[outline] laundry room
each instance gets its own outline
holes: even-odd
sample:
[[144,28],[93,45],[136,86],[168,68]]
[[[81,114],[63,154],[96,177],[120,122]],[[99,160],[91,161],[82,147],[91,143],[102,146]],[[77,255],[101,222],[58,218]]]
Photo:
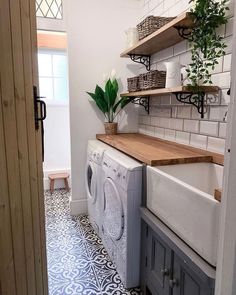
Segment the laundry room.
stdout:
[[[59,203],[60,208],[68,217],[61,230],[63,239],[80,240],[81,246],[74,242],[67,246],[72,256],[70,263],[62,264],[66,256],[61,256],[60,268],[55,271],[54,264],[49,263],[49,290],[55,295],[55,277],[60,269],[61,282],[60,292],[66,294],[69,286],[64,275],[67,266],[71,274],[76,294],[86,294],[86,283],[92,294],[164,294],[170,292],[181,292],[185,294],[193,294],[199,290],[205,294],[212,294],[216,287],[217,248],[219,241],[220,196],[222,192],[224,154],[228,113],[231,62],[233,10],[232,2],[222,5],[226,20],[217,29],[220,39],[222,53],[211,60],[215,69],[202,74],[202,79],[208,80],[199,91],[193,78],[194,66],[189,66],[196,56],[187,37],[194,31],[190,12],[192,5],[187,1],[137,1],[132,0],[115,2],[106,0],[97,2],[93,1],[64,3],[65,22],[62,29],[66,31],[68,60],[71,156],[71,190],[69,197],[62,189],[46,196],[46,202],[49,212],[54,211],[54,202]],[[76,232],[72,235],[64,236],[65,229],[74,227],[76,222]],[[80,262],[79,255],[86,246],[84,264]],[[49,225],[53,222],[57,231],[57,218],[48,219]],[[153,16],[157,17],[157,29],[152,28]],[[50,246],[48,252],[50,257],[56,248]],[[196,85],[188,93],[187,84]],[[194,1],[199,10],[202,1]],[[80,235],[85,236],[86,244],[82,242]],[[44,25],[43,20],[38,19],[38,25]],[[180,273],[180,269],[186,275],[184,280]],[[207,9],[213,9],[209,0]]]
[[236,93],[236,53],[233,45],[236,41],[235,0],[215,0],[26,0],[12,1],[5,0],[0,12],[0,72],[0,167],[4,195],[0,197],[0,274],[0,295],[188,295],[236,295],[236,234],[235,230],[236,216],[235,180],[236,170],[236,134],[233,127],[236,122],[236,107],[234,101]]

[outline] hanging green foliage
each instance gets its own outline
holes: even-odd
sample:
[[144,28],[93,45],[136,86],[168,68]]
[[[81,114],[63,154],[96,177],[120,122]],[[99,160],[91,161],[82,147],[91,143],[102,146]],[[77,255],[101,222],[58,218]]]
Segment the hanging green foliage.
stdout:
[[229,8],[227,7],[226,0],[219,1],[209,0],[190,0],[190,3],[194,3],[194,7],[190,10],[194,18],[194,25],[189,40],[191,48],[192,60],[187,70],[187,75],[192,87],[196,88],[200,85],[208,84],[212,84],[211,73],[215,68],[218,63],[218,59],[225,54],[226,45],[223,40],[223,38],[220,34],[218,28],[227,23],[226,12]]

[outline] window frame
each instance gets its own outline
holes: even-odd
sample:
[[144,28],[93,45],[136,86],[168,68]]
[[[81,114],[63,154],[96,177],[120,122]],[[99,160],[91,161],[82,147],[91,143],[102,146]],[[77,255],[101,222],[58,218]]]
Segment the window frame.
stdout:
[[66,76],[68,84],[67,82],[68,87],[67,88],[68,96],[66,100],[59,100],[55,99],[54,92],[55,92],[54,85],[54,79],[57,78],[62,78],[53,75],[53,63],[51,60],[52,75],[53,76],[40,76],[39,71],[38,70],[39,89],[40,96],[43,96],[43,93],[40,92],[40,78],[48,78],[52,79],[53,93],[53,99],[47,99],[47,97],[44,97],[43,99],[46,103],[47,105],[54,106],[68,106],[69,104],[69,88],[68,69],[68,59],[67,50],[62,49],[48,48],[38,48],[38,55],[41,54],[47,54],[51,55],[51,59],[53,55],[62,55],[66,57],[67,73],[67,75]]
[[[58,11],[57,14],[55,15],[51,8],[52,3],[50,6],[47,2],[48,7],[48,11],[50,10],[53,15],[53,17],[45,15],[42,10],[40,6],[41,6],[42,3],[40,3],[46,0],[44,0],[39,3],[36,0],[36,17],[39,18],[44,19],[55,20],[62,21],[64,19],[63,14],[63,0],[61,0],[61,5],[60,3],[59,8],[57,4],[56,4],[58,8],[58,10],[59,12],[60,10],[61,18],[56,17],[58,16]],[[38,11],[40,10],[42,14],[43,15],[38,15]],[[48,12],[47,13],[48,15]]]

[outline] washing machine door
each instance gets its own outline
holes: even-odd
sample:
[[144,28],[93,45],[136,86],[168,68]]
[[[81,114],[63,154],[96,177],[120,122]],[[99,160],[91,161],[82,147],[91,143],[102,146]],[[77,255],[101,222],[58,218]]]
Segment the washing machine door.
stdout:
[[88,162],[87,164],[86,173],[86,184],[87,194],[90,202],[93,204],[96,202],[97,198],[97,175],[96,170],[92,162]]
[[103,225],[106,232],[114,241],[116,241],[120,240],[123,234],[124,230],[124,213],[122,201],[118,190],[114,182],[111,178],[107,177],[104,182],[104,221]]

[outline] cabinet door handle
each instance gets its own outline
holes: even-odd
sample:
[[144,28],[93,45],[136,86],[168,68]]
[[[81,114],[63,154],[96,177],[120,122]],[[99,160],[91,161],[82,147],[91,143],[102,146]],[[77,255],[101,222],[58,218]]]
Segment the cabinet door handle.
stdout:
[[173,287],[178,286],[178,280],[174,278],[171,280],[169,280],[169,284],[170,288],[175,288]]
[[161,269],[161,272],[163,276],[169,276],[170,272],[169,269],[168,269],[164,268],[166,269]]

